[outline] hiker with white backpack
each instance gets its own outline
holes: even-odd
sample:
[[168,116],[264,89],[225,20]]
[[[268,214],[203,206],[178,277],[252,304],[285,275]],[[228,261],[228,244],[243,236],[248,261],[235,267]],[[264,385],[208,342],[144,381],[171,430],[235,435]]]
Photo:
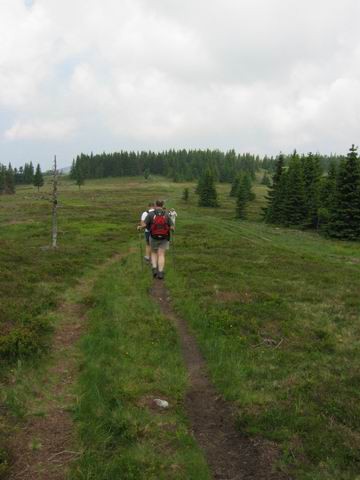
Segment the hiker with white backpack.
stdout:
[[165,252],[169,249],[170,235],[171,231],[174,231],[173,223],[168,213],[164,209],[164,202],[158,199],[155,203],[155,208],[153,211],[149,212],[145,219],[141,223],[141,227],[150,232],[149,240],[151,251],[151,261],[153,277],[161,280],[164,278],[165,258]]
[[169,215],[173,223],[174,228],[175,226],[176,221],[177,213],[174,208],[170,208],[169,213]]
[[[150,263],[151,252],[150,241],[150,232],[146,227],[144,232],[145,240],[145,254],[144,258],[147,263]],[[154,211],[154,202],[149,202],[148,207],[148,209],[143,212],[141,216],[140,223],[139,227],[138,225],[138,230],[139,230],[143,229],[143,225],[146,218],[150,212]]]

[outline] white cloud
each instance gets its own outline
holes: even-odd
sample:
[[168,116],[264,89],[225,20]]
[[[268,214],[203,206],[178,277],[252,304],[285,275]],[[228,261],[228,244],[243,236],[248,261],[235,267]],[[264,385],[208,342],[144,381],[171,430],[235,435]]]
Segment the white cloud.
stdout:
[[81,151],[95,150],[99,144],[104,148],[133,148],[202,147],[236,148],[264,153],[296,148],[300,150],[344,151],[359,136],[360,76],[360,35],[358,27],[360,4],[357,0],[303,0],[196,0],[103,0],[61,0],[1,0],[0,6],[0,107],[1,147],[9,159],[12,151],[19,151],[23,140],[32,140],[25,154],[35,153],[43,140],[63,140],[64,155],[72,156]]
[[4,136],[5,139],[13,141],[20,140],[63,140],[70,136],[72,136],[76,130],[76,122],[72,119],[51,120],[47,119],[48,120],[36,120],[32,122],[17,122],[7,130],[5,131]]

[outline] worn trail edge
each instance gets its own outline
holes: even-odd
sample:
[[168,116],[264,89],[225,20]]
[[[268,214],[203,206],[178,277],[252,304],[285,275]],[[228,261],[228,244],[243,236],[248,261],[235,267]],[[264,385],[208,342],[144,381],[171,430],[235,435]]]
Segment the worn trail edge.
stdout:
[[158,302],[163,314],[172,321],[178,331],[183,355],[189,377],[189,388],[186,396],[185,407],[195,438],[203,450],[214,479],[229,480],[288,480],[289,476],[274,470],[274,464],[278,458],[279,452],[275,445],[260,439],[251,439],[240,433],[235,425],[235,409],[230,403],[225,401],[214,388],[207,374],[206,364],[201,354],[194,337],[189,331],[186,322],[175,314],[171,306],[169,294],[162,281],[155,281],[151,291],[152,295]]
[[[61,318],[55,330],[51,355],[53,360],[48,370],[47,378],[37,394],[36,400],[41,406],[42,416],[29,414],[25,424],[19,425],[17,431],[13,434],[9,445],[12,458],[9,480],[64,480],[68,477],[69,466],[81,453],[74,450],[76,443],[74,428],[70,411],[76,401],[71,390],[76,379],[78,363],[75,348],[86,327],[86,306],[81,303],[73,303],[69,301],[62,303],[56,312]],[[91,275],[79,280],[75,290],[83,299],[90,295],[98,274],[113,263],[119,261],[126,254],[116,254],[94,270]],[[56,379],[51,382],[47,379]]]

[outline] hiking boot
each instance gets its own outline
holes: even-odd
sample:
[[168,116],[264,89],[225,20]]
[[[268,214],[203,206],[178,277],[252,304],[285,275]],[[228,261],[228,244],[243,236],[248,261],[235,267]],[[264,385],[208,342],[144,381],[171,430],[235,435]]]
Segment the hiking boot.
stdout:
[[150,262],[150,258],[148,256],[144,256],[144,259],[146,263],[149,263]]
[[158,272],[156,268],[152,268],[152,272],[153,278],[156,278],[158,274]]
[[157,277],[159,280],[163,280],[164,278],[164,272],[158,272]]

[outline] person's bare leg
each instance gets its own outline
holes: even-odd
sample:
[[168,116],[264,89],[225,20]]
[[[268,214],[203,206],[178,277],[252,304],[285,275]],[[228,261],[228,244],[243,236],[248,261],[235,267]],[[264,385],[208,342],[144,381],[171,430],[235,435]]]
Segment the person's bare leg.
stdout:
[[158,267],[158,252],[152,251],[151,252],[151,258],[152,268],[153,268],[157,269]]
[[150,260],[151,256],[151,248],[149,244],[146,244],[146,248],[145,252],[146,258],[147,256]]
[[158,264],[158,270],[159,272],[163,272],[164,271],[165,263],[165,250],[159,248],[158,253],[158,260],[157,258]]

